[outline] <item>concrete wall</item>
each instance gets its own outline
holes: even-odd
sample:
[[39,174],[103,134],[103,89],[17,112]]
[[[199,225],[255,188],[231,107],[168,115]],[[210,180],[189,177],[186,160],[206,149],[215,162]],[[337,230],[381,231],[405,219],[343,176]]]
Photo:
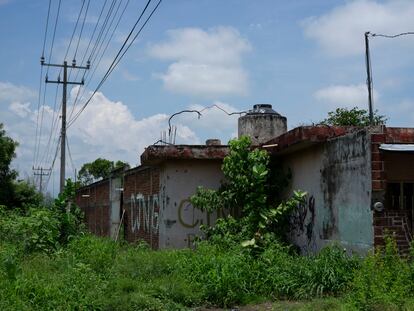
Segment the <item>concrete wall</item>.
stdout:
[[331,243],[336,241],[349,250],[364,253],[373,247],[373,219],[370,207],[371,203],[371,148],[370,135],[365,131],[348,134],[294,153],[289,154],[283,157],[284,164],[292,170],[293,177],[290,192],[297,189],[309,192],[306,204],[300,208],[292,219],[292,229],[290,237],[294,243],[298,245],[303,253],[314,252]]
[[190,246],[194,236],[200,233],[199,228],[200,224],[213,224],[217,218],[216,212],[211,215],[194,208],[189,201],[190,196],[194,194],[198,186],[203,186],[212,189],[216,189],[220,186],[220,182],[224,177],[221,171],[221,161],[201,160],[188,160],[184,161],[171,161],[165,162],[160,171],[160,194],[161,200],[159,230],[159,248],[182,248]]

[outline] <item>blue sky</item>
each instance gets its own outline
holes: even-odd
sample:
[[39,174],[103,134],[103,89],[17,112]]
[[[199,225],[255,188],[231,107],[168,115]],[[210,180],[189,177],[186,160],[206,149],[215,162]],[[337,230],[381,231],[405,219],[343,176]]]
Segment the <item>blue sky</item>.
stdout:
[[[68,136],[74,166],[68,160],[67,171],[68,177],[84,163],[102,157],[138,164],[140,154],[146,146],[159,139],[161,131],[166,130],[168,116],[177,111],[190,108],[202,108],[216,104],[230,111],[246,110],[258,103],[270,103],[280,113],[288,117],[288,128],[320,121],[328,112],[338,107],[367,107],[367,94],[365,86],[364,31],[391,34],[414,30],[414,3],[410,1],[312,1],[184,0],[164,0],[147,26],[96,96],[68,131]],[[4,123],[9,134],[20,142],[14,166],[19,170],[22,178],[30,176],[34,158],[36,121],[43,108],[39,153],[36,157],[35,165],[50,166],[56,148],[53,142],[57,134],[52,130],[52,142],[47,149],[52,121],[58,114],[55,100],[56,85],[48,85],[44,105],[42,99],[38,111],[38,96],[40,69],[39,60],[42,50],[48,4],[48,0],[0,0],[0,122]],[[371,38],[375,107],[388,117],[390,126],[412,126],[414,119],[413,69],[414,35],[397,39]],[[195,115],[183,115],[173,120],[177,129],[177,143],[202,143],[206,138],[219,137],[224,142],[235,135],[237,118],[227,116],[218,110],[209,109],[198,120]],[[52,0],[51,12],[45,51],[46,61],[62,62],[83,0],[62,1],[53,51],[51,60],[49,54],[54,20],[56,16],[58,0]],[[100,65],[92,62],[92,68],[97,70],[79,103],[83,104],[97,84],[128,33],[144,5],[144,1],[131,0]],[[77,61],[84,53],[104,0],[91,2],[79,47]],[[76,93],[75,88],[69,95],[69,112]],[[75,51],[73,43],[66,59],[70,62]],[[51,69],[49,73],[50,80],[56,78],[57,72]],[[74,36],[75,43],[79,37],[79,27]],[[122,9],[127,1],[118,2]],[[53,180],[47,187],[52,192]]]

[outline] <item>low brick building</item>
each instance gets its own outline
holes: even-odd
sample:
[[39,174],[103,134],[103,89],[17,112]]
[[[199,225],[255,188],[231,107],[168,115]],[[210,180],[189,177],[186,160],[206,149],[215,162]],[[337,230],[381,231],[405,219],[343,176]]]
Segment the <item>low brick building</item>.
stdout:
[[190,246],[195,235],[199,234],[199,225],[204,224],[213,224],[217,218],[222,215],[223,211],[210,214],[193,208],[189,200],[190,196],[195,193],[197,187],[218,188],[223,177],[221,170],[221,163],[228,151],[228,147],[220,145],[156,145],[148,147],[141,156],[141,166],[121,172],[116,172],[112,177],[81,188],[77,194],[77,203],[85,213],[85,219],[89,230],[97,235],[115,238],[120,234],[120,228],[126,240],[132,242],[144,240],[155,249],[160,248],[180,248]]
[[322,247],[335,241],[339,243],[347,249],[363,253],[374,247],[384,243],[384,236],[386,232],[395,236],[400,250],[407,251],[412,238],[413,222],[414,169],[410,164],[414,159],[414,150],[409,143],[414,143],[414,128],[393,128],[384,126],[363,128],[349,127],[310,126],[296,128],[267,142],[268,145],[278,145],[271,148],[271,154],[281,160],[285,167],[292,171],[292,180],[289,191],[300,189],[308,192],[307,204],[299,208],[292,219],[290,238],[305,253],[318,251]]
[[[290,239],[305,253],[316,252],[326,245],[336,241],[348,250],[364,253],[376,246],[383,244],[386,231],[394,235],[401,250],[406,252],[412,239],[414,203],[414,151],[414,128],[372,127],[346,127],[312,126],[299,127],[286,132],[286,118],[274,111],[270,105],[255,105],[253,109],[239,120],[239,135],[249,135],[256,147],[265,147],[271,155],[292,172],[292,181],[286,193],[286,198],[296,189],[306,191],[308,195],[306,205],[298,207],[291,220]],[[146,240],[153,248],[182,247],[190,246],[192,240],[199,232],[200,224],[213,224],[217,218],[223,215],[224,210],[213,214],[204,213],[192,207],[189,199],[199,185],[217,190],[222,180],[221,164],[228,151],[228,146],[206,144],[208,145],[173,145],[149,146],[141,156],[141,166],[122,172],[115,172],[111,178],[97,182],[78,191],[77,202],[85,212],[87,225],[90,231],[99,235],[117,237],[120,227],[127,241]]]

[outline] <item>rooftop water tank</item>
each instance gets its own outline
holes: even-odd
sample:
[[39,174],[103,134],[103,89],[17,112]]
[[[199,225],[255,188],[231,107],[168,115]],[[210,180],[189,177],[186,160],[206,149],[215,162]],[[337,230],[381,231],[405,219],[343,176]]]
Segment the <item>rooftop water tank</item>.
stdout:
[[245,135],[250,137],[253,145],[258,145],[263,144],[272,139],[286,132],[287,130],[287,119],[272,109],[272,105],[268,104],[258,104],[253,106],[253,109],[238,119],[238,137]]

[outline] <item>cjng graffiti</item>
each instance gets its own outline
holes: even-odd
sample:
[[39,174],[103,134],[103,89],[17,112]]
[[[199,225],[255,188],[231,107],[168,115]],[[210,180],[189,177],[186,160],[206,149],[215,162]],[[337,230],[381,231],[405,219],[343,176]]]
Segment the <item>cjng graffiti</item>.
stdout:
[[131,206],[131,229],[133,233],[141,229],[146,232],[150,232],[157,233],[159,228],[159,195],[157,194],[146,196],[140,194],[132,194],[130,202]]
[[178,209],[178,220],[179,224],[185,228],[191,229],[193,228],[197,228],[201,225],[204,224],[208,226],[215,224],[216,219],[228,216],[230,212],[226,210],[219,209],[214,212],[210,212],[202,211],[198,209],[193,207],[189,199],[185,199],[180,202]]

